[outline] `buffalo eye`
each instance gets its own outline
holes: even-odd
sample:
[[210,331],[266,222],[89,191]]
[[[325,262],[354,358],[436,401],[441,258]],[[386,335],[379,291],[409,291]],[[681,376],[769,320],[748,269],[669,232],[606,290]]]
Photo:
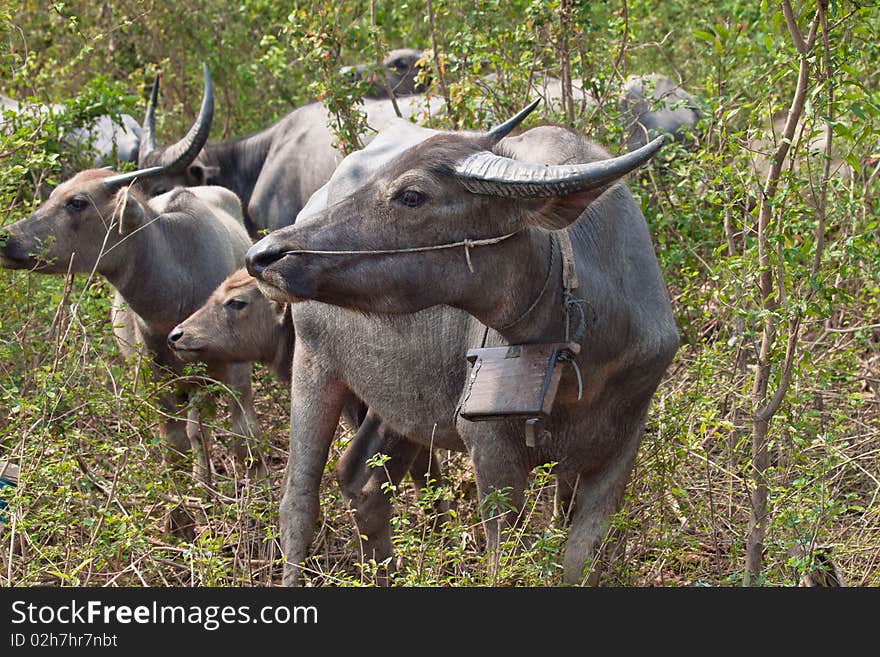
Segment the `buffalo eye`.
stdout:
[[418,191],[410,189],[406,189],[397,195],[394,200],[408,207],[414,208],[420,206],[425,202],[426,198],[424,194]]
[[75,212],[79,212],[85,209],[89,204],[88,200],[80,196],[75,196],[67,200],[66,204],[66,208],[71,211]]
[[241,299],[232,298],[226,301],[224,305],[227,308],[233,310],[240,310],[244,308],[247,304],[247,302]]

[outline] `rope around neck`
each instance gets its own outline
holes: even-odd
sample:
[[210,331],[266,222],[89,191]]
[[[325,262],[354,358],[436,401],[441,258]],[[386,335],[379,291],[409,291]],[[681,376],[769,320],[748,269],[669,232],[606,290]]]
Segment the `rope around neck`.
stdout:
[[372,250],[314,250],[302,249],[285,251],[282,255],[312,255],[331,256],[348,255],[363,256],[368,255],[372,256],[424,252],[464,247],[468,269],[471,273],[475,273],[470,256],[470,249],[472,248],[497,244],[521,232],[515,231],[504,235],[486,239],[472,240],[468,239],[456,242],[437,245],[394,249]]
[[557,241],[551,232],[550,239],[550,248],[551,250],[547,273],[542,288],[537,296],[530,306],[514,320],[496,329],[498,331],[502,331],[513,327],[527,317],[535,308],[544,296],[551,280],[555,261]]

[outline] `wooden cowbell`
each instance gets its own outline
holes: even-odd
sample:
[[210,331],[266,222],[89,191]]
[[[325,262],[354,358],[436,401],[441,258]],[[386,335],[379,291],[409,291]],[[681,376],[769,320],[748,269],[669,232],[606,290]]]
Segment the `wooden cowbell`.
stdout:
[[580,345],[573,342],[563,343],[541,343],[470,349],[466,355],[472,367],[459,414],[464,418],[473,421],[497,420],[520,417],[526,419],[526,444],[534,447],[537,424],[550,415],[559,384],[565,359],[579,352]]

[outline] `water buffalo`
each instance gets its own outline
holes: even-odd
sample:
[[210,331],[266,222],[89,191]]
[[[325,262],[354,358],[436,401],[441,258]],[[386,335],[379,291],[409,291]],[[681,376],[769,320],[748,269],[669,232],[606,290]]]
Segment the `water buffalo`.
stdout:
[[627,149],[634,150],[643,146],[659,134],[670,134],[678,141],[685,144],[690,132],[696,127],[700,117],[694,97],[665,75],[656,74],[632,75],[627,78],[619,94],[620,106],[625,123],[624,128],[627,135]]
[[[551,111],[562,112],[563,84],[561,79],[544,75],[536,75],[529,89],[541,98],[544,106]],[[572,82],[572,100],[577,113],[586,108],[595,107],[597,101],[581,79],[575,78]]]
[[[91,166],[98,167],[113,165],[117,162],[137,162],[141,131],[140,123],[133,116],[122,113],[119,118],[121,124],[108,115],[102,115],[91,121],[88,125],[74,128],[64,141],[72,148],[79,150],[88,149],[95,154]],[[45,116],[62,112],[64,107],[60,105],[45,106],[29,103],[24,104],[4,96],[0,96],[0,110],[13,112],[12,121],[15,115],[21,114],[31,116]],[[0,116],[0,130],[7,120]]]
[[[811,179],[814,183],[814,189],[822,176],[826,160],[824,153],[830,127],[824,120],[802,118],[796,126],[790,150],[798,155],[793,170],[800,176]],[[779,114],[771,120],[772,133],[767,131],[749,139],[745,149],[748,154],[751,167],[755,172],[759,181],[763,184],[771,168],[772,160],[782,138],[787,117]],[[839,145],[841,139],[835,139],[832,132],[832,139],[829,166],[829,176],[838,178],[845,183],[857,177],[854,167],[844,159],[846,152]],[[861,158],[862,170],[869,169],[871,162],[870,157]],[[811,203],[815,202],[812,193],[807,200]]]
[[[289,305],[270,300],[259,290],[256,280],[242,268],[228,277],[214,292],[201,308],[172,330],[168,338],[169,347],[183,360],[222,363],[260,362],[268,366],[278,379],[289,384],[295,337]],[[442,483],[436,455],[422,446],[402,438],[383,424],[375,414],[368,414],[366,406],[353,395],[348,395],[341,414],[347,424],[357,431],[337,462],[336,475],[345,499],[355,510],[355,518],[359,533],[366,536],[371,556],[380,560],[389,554],[391,537],[388,522],[393,510],[383,485],[387,480],[396,486],[408,469],[417,488],[425,488],[428,475],[436,483]],[[367,460],[379,453],[390,457],[382,469],[367,468]],[[442,513],[446,509],[441,503],[435,509]]]
[[[621,85],[613,87],[603,101],[604,106],[616,104],[620,112],[621,127],[626,137],[626,145],[629,150],[637,149],[659,134],[668,134],[686,145],[691,132],[696,126],[699,119],[698,105],[694,97],[680,86],[664,75],[654,73],[643,75],[630,75]],[[562,112],[563,84],[558,78],[537,74],[531,84],[531,91],[540,97],[549,111]],[[572,99],[576,113],[588,112],[599,104],[583,80],[574,77],[571,87]]]
[[[625,184],[617,182],[628,172],[645,163],[660,147],[663,137],[616,159],[578,134],[559,127],[539,127],[502,139],[526,112],[487,134],[439,133],[401,122],[393,123],[363,150],[348,157],[292,225],[270,234],[248,249],[247,266],[268,295],[290,302],[297,339],[292,372],[290,460],[280,511],[282,548],[286,557],[285,584],[299,584],[319,509],[319,485],[334,428],[346,395],[352,391],[398,433],[422,444],[467,451],[473,461],[479,499],[502,491],[520,509],[530,468],[554,462],[559,502],[572,510],[564,561],[566,583],[582,582],[611,516],[619,507],[637,453],[652,395],[678,348],[679,336],[644,216]],[[567,339],[579,342],[580,350],[562,374],[553,410],[533,447],[526,444],[522,419],[470,422],[458,412],[471,370],[465,354],[472,347],[562,342]],[[489,548],[494,548],[510,515],[483,505]],[[563,287],[564,273],[575,273],[580,285]],[[587,581],[599,580],[595,568]]]
[[294,341],[292,321],[287,305],[270,300],[261,293],[254,278],[243,267],[229,275],[216,289],[199,309],[175,327],[168,336],[169,347],[183,360],[190,361],[203,360],[228,363],[259,362],[267,366],[280,381],[289,383]]
[[[294,110],[273,125],[252,135],[221,142],[207,142],[213,114],[213,88],[209,71],[204,67],[205,86],[202,105],[198,118],[186,136],[174,145],[162,149],[156,143],[154,114],[158,90],[157,76],[145,117],[139,159],[140,168],[165,167],[165,173],[145,181],[144,190],[149,197],[177,186],[218,185],[231,189],[241,199],[249,232],[253,236],[291,224],[312,194],[327,181],[343,156],[334,145],[335,138],[329,126],[335,121],[321,103],[310,103]],[[366,99],[363,106],[369,127],[377,130],[397,115],[391,101]],[[396,101],[404,117],[417,117],[424,112],[437,112],[441,102],[420,96],[407,96]],[[187,158],[179,157],[182,152],[190,153]],[[370,135],[363,135],[362,140],[369,141]]]
[[395,96],[403,96],[422,93],[426,90],[425,85],[416,79],[422,71],[421,62],[424,58],[423,51],[415,49],[405,48],[392,50],[384,60],[381,67],[364,64],[343,67],[340,72],[351,75],[358,80],[366,79],[368,83],[366,94],[366,98],[383,99],[389,96],[389,87]]
[[[4,228],[0,234],[0,267],[47,273],[101,273],[116,290],[112,314],[113,331],[123,354],[141,353],[149,357],[158,374],[183,374],[183,364],[168,348],[166,340],[169,331],[198,308],[227,275],[243,265],[244,254],[251,241],[244,228],[240,203],[233,193],[219,187],[177,189],[148,201],[132,181],[148,172],[115,175],[110,170],[85,170],[62,184],[28,217]],[[235,394],[230,407],[238,457],[251,456],[250,443],[259,432],[252,401],[250,365],[224,364],[208,369],[212,377],[224,381]],[[193,389],[181,383],[176,391],[160,400],[170,419],[163,420],[162,431],[173,449],[170,459],[178,462],[180,454],[193,448],[197,455],[197,475],[207,476],[210,467],[203,449],[197,410],[190,410],[188,422],[177,418]],[[254,452],[254,471],[262,470],[262,457]]]
[[112,166],[119,162],[138,162],[141,128],[137,119],[128,114],[120,114],[121,125],[108,115],[98,116],[78,137],[78,143],[91,148],[96,152],[94,167]]

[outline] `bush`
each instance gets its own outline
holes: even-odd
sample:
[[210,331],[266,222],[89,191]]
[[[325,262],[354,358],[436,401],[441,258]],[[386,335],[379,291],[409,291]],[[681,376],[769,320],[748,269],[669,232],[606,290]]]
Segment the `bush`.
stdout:
[[[201,94],[200,60],[210,65],[218,92],[213,138],[226,138],[262,128],[300,104],[319,97],[334,111],[340,147],[355,150],[363,87],[338,75],[341,65],[375,61],[390,47],[424,47],[432,70],[432,92],[449,99],[444,127],[482,129],[523,106],[539,76],[580,79],[601,104],[562,103],[539,117],[581,129],[614,152],[626,139],[612,91],[631,73],[664,72],[698,97],[703,116],[688,147],[672,145],[629,183],[644,209],[685,343],[655,397],[634,475],[607,545],[604,583],[619,585],[794,585],[827,554],[855,585],[876,585],[877,479],[880,254],[876,213],[880,101],[876,90],[880,23],[877,14],[852,2],[797,4],[793,16],[805,41],[815,16],[823,17],[810,50],[801,56],[780,7],[750,2],[538,2],[533,0],[411,3],[287,3],[247,0],[235,6],[204,0],[181,7],[160,3],[56,3],[48,14],[31,1],[0,13],[5,36],[0,65],[8,96],[61,104],[59,111],[8,121],[0,140],[0,200],[4,225],[28,215],[44,191],[86,160],[64,145],[64,135],[89,117],[126,111],[140,116],[154,71],[166,72],[158,128],[163,142],[179,138],[195,114]],[[108,328],[109,288],[106,283],[2,271],[0,275],[0,453],[22,463],[21,485],[2,493],[10,502],[0,573],[13,584],[259,585],[278,582],[277,500],[286,454],[287,393],[259,369],[257,387],[273,468],[269,487],[234,480],[222,443],[227,427],[223,411],[217,414],[216,488],[180,481],[161,466],[155,383],[145,379],[143,364],[121,359]],[[393,585],[531,585],[558,582],[564,532],[551,523],[550,470],[536,471],[520,528],[509,536],[494,572],[484,554],[470,467],[461,455],[447,460],[448,482],[417,493],[405,483],[395,490],[394,544],[403,563],[390,580]],[[330,471],[349,434],[341,428],[322,491],[323,522],[310,564],[312,584],[374,584],[388,564],[370,564]],[[196,537],[189,542],[169,538],[162,523],[182,495],[196,512]],[[792,106],[801,62],[807,62],[802,119],[788,142],[772,126]],[[769,159],[785,143],[781,168],[768,188]],[[453,502],[452,514],[435,518],[432,505],[440,499]]]

